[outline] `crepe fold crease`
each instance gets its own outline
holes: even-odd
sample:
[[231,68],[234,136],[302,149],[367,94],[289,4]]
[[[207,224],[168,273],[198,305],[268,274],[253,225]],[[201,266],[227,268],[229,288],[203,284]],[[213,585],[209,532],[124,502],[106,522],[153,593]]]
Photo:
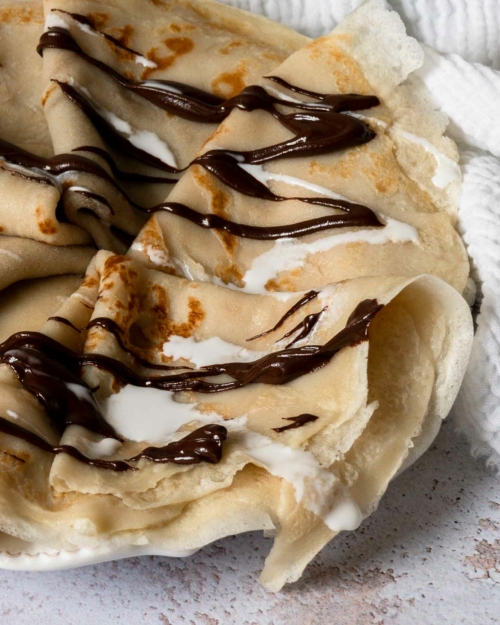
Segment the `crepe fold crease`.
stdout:
[[[221,362],[226,352],[239,362],[250,362],[283,348],[283,338],[303,317],[323,311],[312,333],[293,346],[324,345],[350,322],[348,318],[360,302],[376,300],[380,308],[369,326],[369,338],[342,348],[321,368],[279,384],[257,382],[225,392],[207,394],[194,391],[178,393],[126,384],[99,368],[85,366],[84,377],[91,388],[99,388],[96,395],[104,415],[124,441],[108,456],[114,460],[132,458],[148,445],[159,446],[182,437],[202,424],[224,424],[228,433],[220,463],[187,465],[140,460],[135,471],[116,472],[85,465],[64,453],[55,457],[9,435],[2,435],[0,503],[0,531],[54,549],[148,544],[162,550],[181,552],[196,549],[222,536],[259,529],[278,532],[261,579],[272,591],[299,577],[305,565],[340,529],[352,529],[376,507],[392,476],[421,453],[451,406],[459,386],[472,335],[469,309],[455,289],[431,276],[409,279],[389,277],[361,278],[321,288],[318,295],[288,317],[278,329],[249,343],[247,339],[271,328],[302,298],[299,293],[287,302],[270,295],[247,295],[205,283],[191,282],[148,269],[126,257],[100,252],[92,263],[82,285],[57,313],[80,331],[58,321],[48,321],[42,331],[71,349],[91,355],[102,354],[121,362],[141,376],[177,374],[149,369],[137,361],[137,356],[149,362],[192,369],[205,356],[209,344],[211,362]],[[103,438],[79,426],[70,426],[62,433],[53,427],[35,397],[27,395],[9,368],[2,367],[1,413],[54,444],[72,445],[88,455]],[[275,431],[301,413],[317,417],[304,426],[283,431]],[[92,325],[92,319],[112,319],[120,329],[120,341],[101,325]]]

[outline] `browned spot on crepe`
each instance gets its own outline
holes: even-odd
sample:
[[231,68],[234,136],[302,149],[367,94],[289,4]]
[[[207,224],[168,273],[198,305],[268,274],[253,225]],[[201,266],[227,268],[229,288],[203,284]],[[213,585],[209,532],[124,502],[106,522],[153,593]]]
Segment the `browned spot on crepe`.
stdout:
[[152,48],[146,55],[147,58],[155,63],[157,67],[153,68],[148,67],[144,69],[141,75],[141,79],[145,80],[149,77],[151,73],[162,70],[164,71],[171,67],[178,57],[185,55],[192,51],[194,47],[194,42],[189,37],[171,37],[173,38],[168,38],[163,41],[164,45],[173,53],[166,56],[161,56],[157,47]]
[[284,278],[280,279],[272,279],[267,282],[265,286],[266,290],[273,292],[280,291],[291,291],[295,290],[294,284],[292,280],[291,280],[289,276],[285,276]]
[[35,209],[35,215],[37,222],[37,226],[39,230],[42,234],[47,235],[55,234],[57,231],[57,226],[55,222],[51,219],[44,216],[44,208],[41,206],[37,206]]
[[99,283],[98,279],[88,274],[84,278],[82,283],[81,288],[92,288],[98,285]]
[[218,265],[214,270],[214,274],[218,277],[226,284],[233,283],[242,288],[244,286],[243,277],[243,273],[239,267],[234,264],[225,267]]
[[43,23],[43,13],[42,8],[38,9],[28,8],[0,7],[0,23],[5,23],[14,22],[22,24],[29,23]]
[[228,218],[227,208],[231,201],[231,196],[220,184],[216,178],[210,174],[200,166],[192,169],[193,176],[197,183],[201,186],[203,190],[207,191],[210,196],[210,202],[209,207],[211,212],[221,217]]
[[217,52],[224,55],[228,55],[233,49],[248,45],[249,41],[240,40],[236,40],[238,41],[233,41],[227,44],[221,48],[217,50]]
[[42,97],[41,102],[42,106],[45,106],[46,103],[51,94],[57,89],[57,85],[53,82],[45,91]]
[[195,30],[196,27],[186,22],[176,22],[178,23],[173,23],[169,25],[169,29],[173,32],[178,33],[185,32],[189,32],[193,30]]
[[[156,218],[152,217],[147,223],[141,232],[141,243],[147,251],[162,253],[168,258],[168,251],[165,244],[162,232],[158,225]],[[175,275],[177,273],[173,267],[162,265],[160,270],[164,273]],[[154,269],[158,269],[157,265],[151,261],[151,265]],[[148,256],[147,252],[141,252],[147,256]]]
[[[344,53],[340,48],[336,46],[332,36],[321,37],[308,46],[311,59],[327,65],[336,80],[338,89],[342,93],[349,93],[368,94],[373,92],[372,88],[365,78],[356,61]],[[344,37],[339,37],[339,40],[344,39]]]
[[0,226],[0,233],[3,232],[4,232],[5,228],[2,226]]
[[104,265],[102,281],[106,281],[116,272],[119,278],[123,283],[125,287],[130,287],[133,285],[133,281],[138,275],[136,271],[130,267],[131,259],[120,255],[116,255],[107,259]]
[[[216,178],[200,167],[193,168],[193,176],[200,186],[210,194],[210,201],[209,208],[212,213],[225,218],[229,217],[227,209],[231,202],[231,195],[224,189]],[[236,236],[222,230],[215,230],[229,255],[233,253],[238,242]]]
[[187,322],[181,323],[170,323],[170,333],[176,335],[184,337],[188,337],[192,335],[195,329],[199,327],[205,316],[204,310],[200,301],[193,297],[188,297],[188,318]]
[[260,57],[274,61],[277,65],[280,64],[285,61],[287,57],[286,55],[275,52],[270,51],[268,52],[262,52]]
[[244,89],[246,85],[245,79],[247,72],[247,66],[244,61],[240,61],[235,69],[221,73],[218,77],[213,80],[211,84],[214,94],[226,98],[234,97]]
[[85,15],[93,25],[97,29],[104,27],[108,21],[109,17],[106,13],[100,12],[92,12]]
[[119,41],[123,46],[129,46],[132,37],[135,31],[131,25],[126,25],[119,28],[114,28],[109,31],[109,34]]

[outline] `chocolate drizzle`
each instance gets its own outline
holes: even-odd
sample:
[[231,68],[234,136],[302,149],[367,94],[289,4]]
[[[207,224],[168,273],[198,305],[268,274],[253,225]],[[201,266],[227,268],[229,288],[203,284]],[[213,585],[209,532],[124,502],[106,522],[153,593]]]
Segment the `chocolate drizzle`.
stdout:
[[222,445],[227,437],[227,429],[223,426],[215,424],[203,426],[192,432],[180,440],[172,442],[163,447],[149,447],[127,461],[130,462],[135,462],[143,458],[145,458],[157,463],[162,463],[173,462],[177,464],[195,464],[203,462],[208,462],[212,464],[216,464],[221,460],[222,454]]
[[282,418],[287,421],[291,421],[291,423],[287,425],[271,429],[279,434],[280,433],[288,430],[300,428],[309,423],[316,421],[318,417],[311,414],[305,413],[295,417],[288,417]]
[[[188,370],[161,376],[140,375],[116,359],[102,354],[77,354],[46,335],[35,332],[19,332],[0,345],[0,363],[11,367],[26,390],[36,396],[54,423],[62,430],[69,424],[78,425],[103,436],[120,440],[113,428],[104,419],[92,395],[92,390],[78,376],[81,366],[93,366],[111,373],[121,385],[128,384],[171,391],[195,391],[203,393],[214,393],[241,388],[253,383],[274,384],[280,385],[322,368],[344,347],[352,347],[368,339],[368,331],[372,318],[383,308],[374,300],[363,300],[349,317],[346,327],[323,346],[313,345],[280,350],[248,363],[229,363],[207,366],[197,370]],[[197,463],[202,461],[213,462],[220,460],[221,447],[227,433],[222,426],[212,425],[200,429],[181,440],[160,448],[148,448],[127,461],[132,462],[144,457],[157,462]],[[52,453],[68,453],[85,463],[87,459],[77,450],[69,450],[64,446],[53,448],[39,438],[27,438],[12,423],[8,432],[2,419],[0,430],[22,438]],[[98,324],[119,336],[121,330],[100,320]],[[223,374],[231,377],[230,381],[206,380]],[[94,466],[124,470],[102,464],[92,460]]]
[[64,317],[58,316],[52,316],[48,318],[48,321],[55,321],[62,324],[66,325],[70,327],[79,333],[82,331],[76,327],[71,321]]
[[308,292],[290,308],[272,328],[250,338],[246,341],[252,341],[259,338],[263,337],[277,330],[293,315],[301,308],[314,299],[319,295],[319,291],[312,290]]
[[68,445],[53,446],[38,435],[17,424],[0,416],[0,432],[20,439],[46,452],[56,455],[63,453],[69,455],[83,463],[100,468],[113,470],[121,472],[128,470],[136,470],[124,461],[115,460],[115,461],[97,459],[93,459],[86,456],[75,447]]
[[[197,123],[220,124],[235,108],[246,111],[265,110],[294,135],[288,141],[251,151],[233,152],[212,149],[183,168],[174,167],[135,145],[116,130],[79,89],[65,82],[55,80],[64,94],[81,109],[111,148],[140,163],[171,174],[179,174],[194,164],[201,166],[230,188],[249,197],[276,202],[294,200],[339,211],[333,215],[282,226],[259,228],[201,214],[182,204],[166,203],[150,208],[137,206],[100,165],[79,155],[60,155],[51,159],[27,158],[26,154],[11,161],[29,168],[33,166],[55,176],[70,170],[92,173],[113,184],[132,206],[147,213],[165,211],[189,220],[200,227],[223,230],[239,237],[266,240],[302,236],[335,228],[350,227],[384,227],[374,212],[364,205],[326,197],[285,197],[274,193],[241,165],[258,165],[281,158],[322,155],[369,142],[376,136],[364,121],[342,113],[371,108],[380,104],[377,97],[353,94],[321,94],[296,87],[277,77],[269,78],[285,88],[311,98],[313,102],[290,102],[270,94],[262,86],[249,86],[235,97],[224,100],[212,94],[179,82],[163,80],[141,81],[125,77],[108,65],[86,53],[66,28],[52,27],[41,36],[38,48],[40,55],[47,48],[64,49],[70,51],[109,76],[123,88],[161,109]],[[130,182],[174,184],[177,179],[120,171],[107,151],[91,146],[82,146],[75,150],[97,154],[106,161],[116,179]],[[86,16],[57,10],[102,36],[109,42],[136,56],[137,52],[126,47],[113,37],[96,29]],[[102,196],[86,194],[89,198],[104,204],[112,211],[111,203]]]
[[[90,389],[78,375],[78,363],[68,358],[54,358],[54,351],[39,349],[40,340],[34,337],[45,336],[37,333],[21,333],[12,337],[0,346],[0,364],[7,364],[13,369],[24,388],[37,397],[56,426],[62,430],[69,425],[79,425],[103,436],[120,440],[114,429],[106,422],[101,414]],[[61,349],[66,350],[60,344],[50,339],[55,345],[55,349],[61,354]],[[19,339],[22,334],[29,340]]]
[[200,213],[183,204],[175,202],[166,202],[146,211],[151,213],[160,211],[169,213],[187,220],[201,228],[222,230],[234,236],[256,240],[275,240],[283,238],[298,238],[327,230],[348,226],[381,225],[373,213],[369,211],[375,223],[370,223],[358,215],[351,219],[352,215],[332,215],[280,226],[269,226],[265,227],[253,226],[232,221],[211,213]]
[[67,445],[53,446],[38,435],[15,423],[0,416],[0,432],[20,439],[46,452],[56,455],[63,453],[68,455],[85,464],[99,468],[121,472],[129,470],[137,472],[137,468],[130,466],[129,462],[138,462],[142,457],[158,463],[172,463],[186,465],[197,464],[203,462],[218,463],[222,456],[222,445],[227,437],[227,429],[220,425],[212,424],[201,427],[178,440],[161,447],[148,447],[135,456],[125,461],[121,460],[107,460],[90,458],[73,446]]
[[283,336],[281,340],[289,337],[300,330],[296,337],[286,346],[288,348],[303,339],[307,337],[314,328],[318,322],[322,314],[326,308],[316,313],[309,314],[292,329]]
[[[262,87],[256,86],[247,87],[239,94],[229,99],[225,100],[205,91],[176,81],[160,80],[139,81],[126,78],[106,64],[85,53],[68,30],[58,27],[52,27],[42,34],[36,51],[42,56],[45,49],[64,49],[74,53],[115,80],[118,84],[162,109],[185,119],[199,123],[219,124],[236,108],[247,111],[262,109],[280,115],[273,107],[279,105],[309,111],[324,112],[328,113],[367,109],[378,105],[379,101],[377,97],[352,94],[322,94],[293,88],[297,91],[314,99],[319,102],[288,102],[267,93]],[[88,20],[85,16],[67,13],[74,19],[83,23]],[[289,88],[293,87],[275,77],[269,78]],[[107,38],[115,40],[101,31],[95,30]],[[139,53],[131,51],[135,56]]]
[[[80,107],[107,143],[115,149],[142,163],[170,173],[179,173],[194,165],[200,165],[233,190],[250,197],[277,202],[293,200],[337,210],[343,213],[306,221],[296,225],[258,228],[227,221],[217,216],[207,217],[182,204],[168,202],[149,209],[141,209],[148,213],[163,211],[173,213],[202,227],[223,229],[237,236],[265,240],[303,236],[328,229],[346,227],[382,227],[383,225],[372,210],[365,206],[347,201],[325,197],[285,197],[274,193],[243,168],[242,164],[255,165],[285,157],[295,157],[316,155],[328,153],[370,141],[375,135],[364,123],[355,118],[338,113],[335,108],[315,112],[283,114],[274,108],[275,99],[260,87],[249,87],[235,98],[241,98],[239,108],[246,110],[263,107],[295,134],[294,139],[253,151],[231,152],[224,150],[212,150],[193,160],[186,168],[177,168],[164,162],[134,145],[114,129],[76,88],[66,83],[56,81],[65,95]],[[347,106],[352,96],[334,96],[338,98],[345,98],[347,102],[339,102],[338,107]]]

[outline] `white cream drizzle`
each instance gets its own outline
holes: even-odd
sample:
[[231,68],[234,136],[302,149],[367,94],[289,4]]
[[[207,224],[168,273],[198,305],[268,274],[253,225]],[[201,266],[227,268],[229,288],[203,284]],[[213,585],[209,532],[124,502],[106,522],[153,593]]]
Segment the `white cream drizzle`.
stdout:
[[[127,385],[117,393],[99,402],[104,418],[116,431],[120,435],[132,441],[163,445],[171,441],[174,434],[184,425],[197,421],[213,423],[213,418],[197,410],[194,404],[181,403],[174,400],[174,393],[154,388],[144,388]],[[220,419],[219,415],[215,415],[215,419]]]
[[140,241],[135,241],[132,245],[130,249],[140,252],[146,255],[153,264],[160,267],[164,267],[175,268],[170,261],[166,254],[162,249],[158,249],[150,245],[145,245]]
[[240,162],[239,167],[247,172],[253,177],[265,185],[269,188],[268,181],[277,181],[285,183],[292,186],[300,187],[325,196],[335,200],[349,201],[346,197],[332,191],[324,187],[296,177],[288,175],[275,173],[265,170],[262,165],[248,164]]
[[121,447],[121,443],[115,439],[109,438],[105,438],[97,442],[86,441],[84,452],[90,459],[100,459],[109,457],[115,454],[117,450]]
[[259,464],[268,470],[271,474],[282,478],[294,487],[296,500],[309,510],[324,520],[328,527],[334,531],[353,530],[359,526],[362,520],[362,515],[359,507],[352,496],[335,475],[321,467],[313,454],[301,449],[294,449],[259,433],[248,430],[245,426],[246,418],[234,420],[239,423],[224,422],[234,441],[244,447],[246,453]]
[[266,292],[265,284],[279,273],[283,271],[289,271],[302,265],[307,256],[329,250],[339,245],[362,242],[376,245],[380,245],[390,242],[397,243],[418,242],[418,231],[411,225],[389,218],[378,215],[378,219],[386,223],[385,228],[364,229],[331,235],[312,242],[303,242],[297,239],[287,238],[277,240],[271,249],[255,258],[250,269],[246,272],[243,278],[245,285],[242,290],[248,293],[261,294]]
[[44,32],[45,32],[51,28],[61,28],[69,31],[69,26],[65,19],[64,19],[54,11],[52,9],[47,15],[45,19]]
[[[80,400],[85,401],[96,406],[96,402],[92,393],[89,389],[79,384],[67,382],[63,384],[68,388],[68,390],[71,392]],[[43,371],[38,372],[43,375]]]
[[203,340],[198,341],[193,337],[171,336],[169,340],[163,344],[163,355],[172,357],[176,360],[184,359],[190,361],[196,369],[212,364],[220,364],[228,362],[250,362],[258,359],[270,352],[262,352],[245,348],[233,343],[228,342],[216,336]]
[[432,154],[436,161],[436,169],[432,181],[435,186],[443,189],[453,182],[459,181],[461,177],[460,165],[439,151],[429,140],[402,129],[398,129],[398,133],[406,139],[424,148],[428,153]]
[[[45,33],[49,28],[57,27],[69,30],[69,25],[64,18],[57,14],[58,9],[52,9],[50,13],[46,16],[44,29]],[[92,36],[97,36],[101,34],[97,30],[92,28],[87,24],[82,23],[75,19],[73,22],[82,32]],[[149,68],[156,69],[158,65],[153,61],[139,54],[134,54],[134,58],[135,62]]]
[[156,157],[164,163],[173,167],[177,167],[177,163],[174,155],[167,144],[151,131],[134,129],[127,121],[122,119],[112,112],[97,103],[86,87],[78,86],[72,80],[67,82],[72,85],[78,91],[84,94],[87,99],[91,102],[94,108],[116,131],[125,135],[129,142],[136,147],[151,155]]
[[10,410],[6,410],[7,415],[14,419],[19,419],[19,415],[14,411]]

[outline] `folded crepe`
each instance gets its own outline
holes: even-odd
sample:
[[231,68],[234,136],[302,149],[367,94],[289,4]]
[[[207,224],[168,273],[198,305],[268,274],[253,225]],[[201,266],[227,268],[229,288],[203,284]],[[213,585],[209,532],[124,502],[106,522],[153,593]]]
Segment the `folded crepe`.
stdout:
[[[24,173],[5,164],[1,152],[0,160],[0,341],[18,330],[38,330],[50,315],[55,313],[62,300],[76,290],[95,251],[91,247],[46,245],[40,241],[65,243],[64,237],[54,238],[58,223],[47,218],[42,207],[46,201],[58,202],[54,188],[27,179]],[[41,58],[36,54],[36,46],[43,29],[44,17],[41,3],[2,1],[0,3],[0,140],[17,145],[21,149],[46,159],[53,155],[52,142],[41,104],[43,86]],[[88,241],[89,237],[82,231],[76,243]],[[65,225],[63,228],[76,228]]]
[[[42,33],[38,10],[36,24],[25,40],[16,38],[14,26],[8,25],[11,37],[4,42],[16,74],[18,67],[17,49],[22,48],[23,70],[27,77],[42,64],[35,51],[43,55],[44,88],[40,94],[56,156],[26,153],[15,139],[17,133],[9,133],[8,143],[0,143],[0,156],[23,177],[10,178],[0,186],[6,199],[0,211],[0,221],[8,234],[31,237],[52,244],[79,244],[94,241],[98,247],[124,252],[147,219],[144,210],[163,200],[179,176],[178,172],[192,160],[223,117],[201,118],[199,111],[190,110],[183,93],[195,95],[210,104],[220,104],[257,80],[309,40],[267,20],[205,0],[166,2],[135,0],[120,3],[85,0],[56,0],[44,3],[46,32]],[[28,86],[17,77],[13,83],[18,99],[39,89],[39,77]]]
[[63,301],[77,289],[94,254],[94,249],[82,246],[52,246],[28,239],[0,235],[0,342],[15,332],[25,330],[39,330],[48,317],[55,313]]
[[9,339],[0,347],[0,439],[0,532],[46,548],[70,550],[81,547],[118,549],[137,544],[174,554],[189,553],[223,536],[261,528],[276,535],[260,581],[273,591],[298,578],[309,560],[339,531],[355,529],[376,507],[391,478],[429,445],[457,393],[471,345],[472,327],[468,306],[455,289],[431,275],[417,278],[380,277],[360,278],[289,296],[245,294],[206,283],[188,281],[147,268],[129,258],[99,251],[82,285],[43,328],[43,333],[22,333]]
[[432,108],[422,84],[410,75],[423,63],[423,53],[418,43],[406,35],[399,15],[386,9],[383,0],[372,0],[351,14],[329,36],[321,38],[295,53],[269,75],[239,96],[239,104],[208,140],[197,159],[153,215],[132,246],[131,255],[152,267],[192,279],[227,284],[252,293],[303,290],[341,280],[367,275],[417,276],[423,273],[435,274],[462,292],[469,272],[466,250],[455,229],[460,174],[456,144],[442,135],[448,121]]

